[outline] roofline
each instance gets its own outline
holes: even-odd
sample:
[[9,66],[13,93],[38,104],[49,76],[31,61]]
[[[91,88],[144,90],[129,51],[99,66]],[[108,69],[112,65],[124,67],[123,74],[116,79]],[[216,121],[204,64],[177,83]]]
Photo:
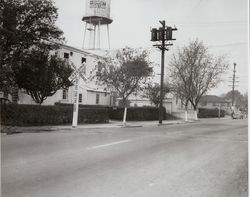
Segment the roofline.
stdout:
[[110,92],[109,91],[99,90],[85,89],[89,92],[93,92],[102,93],[110,94]]
[[71,50],[75,52],[81,53],[81,54],[90,56],[102,59],[105,57],[98,55],[97,55],[93,53],[88,52],[84,50],[71,46],[64,44],[58,43],[61,48],[63,48]]
[[202,101],[204,102],[211,103],[216,103],[214,102],[219,103],[231,103],[231,101]]
[[203,97],[202,95],[200,102],[215,103],[215,102],[218,103],[231,103],[231,101],[223,98],[219,96],[215,95],[204,95]]

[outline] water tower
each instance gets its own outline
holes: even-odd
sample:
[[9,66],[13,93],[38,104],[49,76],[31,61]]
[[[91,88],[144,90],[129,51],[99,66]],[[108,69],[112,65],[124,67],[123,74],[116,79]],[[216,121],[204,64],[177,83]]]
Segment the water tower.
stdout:
[[[84,36],[82,49],[83,48],[93,49],[100,48],[101,40],[101,27],[105,27],[106,25],[107,31],[108,46],[110,49],[109,23],[110,25],[113,21],[110,17],[110,0],[86,0],[85,15],[82,19],[85,23]],[[86,44],[85,41],[89,41]],[[85,46],[87,45],[88,47]]]

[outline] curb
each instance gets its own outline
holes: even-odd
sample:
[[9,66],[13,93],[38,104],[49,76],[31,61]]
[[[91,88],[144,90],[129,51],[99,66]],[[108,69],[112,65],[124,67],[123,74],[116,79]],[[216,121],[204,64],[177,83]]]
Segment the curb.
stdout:
[[102,129],[119,128],[124,129],[144,127],[161,126],[173,125],[189,123],[194,123],[198,121],[177,121],[175,122],[164,122],[161,124],[156,123],[158,122],[153,122],[151,123],[149,122],[145,124],[140,124],[134,123],[127,123],[126,127],[122,124],[116,124],[98,125],[99,126],[93,125],[89,125],[83,126],[85,125],[79,125],[78,127],[74,128],[73,128],[69,126],[65,127],[61,126],[55,127],[57,126],[36,127],[32,128],[20,127],[6,128],[6,129],[3,133],[3,130],[0,132],[7,135],[10,135],[24,133],[35,133],[56,132],[64,131],[69,130],[67,131],[72,131],[76,129]]
[[124,126],[119,127],[121,128],[131,128],[144,127],[141,125],[128,125]]

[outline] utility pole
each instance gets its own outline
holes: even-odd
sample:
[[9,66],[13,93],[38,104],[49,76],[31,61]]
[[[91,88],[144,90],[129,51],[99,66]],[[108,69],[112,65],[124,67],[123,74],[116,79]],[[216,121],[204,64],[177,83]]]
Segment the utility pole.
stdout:
[[218,116],[220,120],[221,112],[221,104],[219,102],[219,107]]
[[228,86],[232,87],[232,106],[234,106],[235,100],[235,87],[238,85],[236,84],[240,81],[235,81],[237,80],[235,79],[240,77],[236,76],[236,63],[233,63],[234,67],[233,71],[233,75],[232,78],[230,77],[232,81],[228,81],[233,84]]
[[159,124],[162,124],[163,114],[163,91],[164,75],[164,66],[165,50],[165,30],[164,32],[165,28],[165,21],[160,21],[160,22],[162,25],[162,38],[161,42],[162,40],[161,47],[161,72],[160,89],[160,98],[159,115]]
[[236,70],[235,69],[236,67],[236,63],[234,63],[233,77],[233,81],[232,92],[232,106],[234,106],[234,95],[235,81],[235,76]]
[[175,40],[177,39],[172,39],[172,31],[176,31],[178,29],[166,26],[165,21],[166,20],[160,21],[159,21],[162,26],[158,29],[155,28],[151,29],[151,41],[158,41],[161,43],[153,45],[161,50],[161,70],[160,89],[160,96],[159,115],[159,125],[163,124],[162,123],[163,117],[163,99],[164,95],[163,91],[164,81],[164,64],[165,54],[165,50],[168,50],[167,46],[171,46],[174,44],[165,42]]

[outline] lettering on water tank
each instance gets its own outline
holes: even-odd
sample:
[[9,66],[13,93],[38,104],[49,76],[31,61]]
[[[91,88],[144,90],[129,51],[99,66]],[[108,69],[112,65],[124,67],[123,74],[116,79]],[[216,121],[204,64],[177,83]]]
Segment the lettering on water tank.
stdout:
[[97,8],[106,9],[106,2],[102,1],[95,0],[91,0],[90,3],[90,8]]

